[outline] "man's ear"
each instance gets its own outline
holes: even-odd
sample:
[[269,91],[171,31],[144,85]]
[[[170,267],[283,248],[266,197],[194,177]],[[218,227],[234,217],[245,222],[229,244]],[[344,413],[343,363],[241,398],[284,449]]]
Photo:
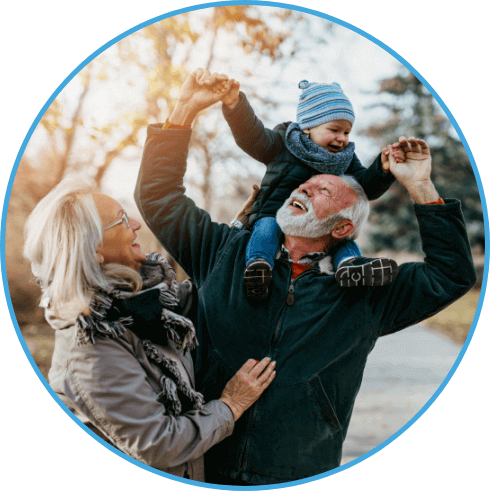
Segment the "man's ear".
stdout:
[[304,129],[302,130],[304,134],[308,134],[307,135],[311,133],[311,129],[307,128],[309,129]]
[[331,234],[334,238],[338,239],[342,239],[353,233],[355,229],[353,222],[347,219],[343,219],[336,224]]

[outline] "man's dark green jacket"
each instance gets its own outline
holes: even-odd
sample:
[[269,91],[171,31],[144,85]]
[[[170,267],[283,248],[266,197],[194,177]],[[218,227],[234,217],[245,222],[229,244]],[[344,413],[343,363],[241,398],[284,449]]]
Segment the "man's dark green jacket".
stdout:
[[[272,130],[265,128],[261,121],[257,118],[245,95],[240,91],[240,98],[236,107],[231,110],[223,104],[223,114],[229,125],[237,145],[249,155],[267,166],[266,172],[261,184],[260,191],[255,201],[249,219],[248,228],[252,228],[256,221],[265,217],[275,217],[278,210],[293,191],[313,176],[321,173],[293,155],[286,147],[285,136],[289,123],[283,123],[277,126]],[[382,169],[381,162],[381,153],[375,160],[369,168],[365,168],[355,154],[345,173],[354,177],[363,188],[369,200],[377,199],[387,191],[395,179],[391,173],[385,174]]]
[[[444,205],[414,205],[426,257],[425,262],[402,264],[396,281],[382,287],[339,288],[333,277],[310,269],[291,281],[291,263],[278,259],[274,272],[269,300],[265,306],[254,308],[247,301],[243,284],[244,255],[250,233],[216,223],[185,194],[183,182],[191,130],[163,130],[161,125],[150,125],[135,195],[138,206],[146,222],[164,247],[183,268],[200,290],[197,324],[200,347],[197,363],[198,387],[208,400],[218,398],[226,383],[248,358],[261,359],[267,355],[277,362],[277,377],[259,400],[238,420],[232,435],[206,453],[206,466],[234,478],[238,477],[255,485],[280,483],[305,478],[331,470],[340,464],[342,447],[368,355],[379,336],[395,332],[433,315],[463,295],[477,281],[459,201],[447,199]],[[294,293],[294,303],[285,304],[288,291]]]

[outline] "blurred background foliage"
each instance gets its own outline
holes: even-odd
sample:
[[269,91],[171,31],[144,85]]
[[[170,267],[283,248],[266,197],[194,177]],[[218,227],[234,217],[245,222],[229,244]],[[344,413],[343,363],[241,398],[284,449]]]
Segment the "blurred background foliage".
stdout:
[[[119,200],[135,218],[139,218],[132,195],[148,124],[166,121],[182,83],[192,70],[199,67],[226,73],[238,80],[258,114],[269,127],[286,120],[294,120],[299,91],[297,85],[300,80],[339,82],[356,107],[356,124],[352,135],[360,160],[367,166],[383,146],[397,140],[401,135],[425,138],[431,145],[434,163],[433,176],[440,195],[462,199],[472,245],[481,259],[484,248],[484,231],[482,209],[476,180],[464,148],[449,120],[432,95],[415,76],[382,49],[353,32],[326,20],[287,9],[258,6],[235,5],[210,8],[178,15],[145,27],[120,41],[93,60],[73,78],[46,111],[32,136],[18,169],[9,202],[6,231],[7,273],[10,293],[19,324],[26,335],[30,332],[31,352],[41,342],[39,359],[44,373],[49,363],[49,346],[39,334],[47,332],[42,322],[42,312],[37,306],[40,294],[22,254],[23,242],[22,228],[26,218],[37,202],[65,177],[81,179]],[[249,194],[253,183],[260,182],[265,170],[236,147],[218,104],[199,116],[194,125],[186,183],[188,193],[218,221],[229,221]],[[361,245],[368,254],[384,252],[414,257],[421,253],[416,225],[409,196],[397,184],[374,204],[370,224]],[[139,241],[147,251],[162,249],[149,231],[143,226]],[[468,315],[470,326],[476,304]]]
[[[379,93],[390,95],[390,103],[382,102],[376,105],[381,105],[389,110],[389,117],[383,121],[373,123],[361,132],[380,143],[396,141],[400,135],[422,138],[430,144],[433,163],[432,178],[437,189],[442,197],[456,197],[461,200],[471,244],[482,253],[485,247],[482,207],[479,192],[469,159],[453,127],[430,92],[412,73],[405,69],[394,77],[384,79],[379,82]],[[398,251],[411,251],[421,253],[417,224],[415,217],[411,210],[411,199],[400,184],[396,182],[390,191],[374,203],[372,210],[370,233],[371,239],[370,243],[375,251],[383,249]]]

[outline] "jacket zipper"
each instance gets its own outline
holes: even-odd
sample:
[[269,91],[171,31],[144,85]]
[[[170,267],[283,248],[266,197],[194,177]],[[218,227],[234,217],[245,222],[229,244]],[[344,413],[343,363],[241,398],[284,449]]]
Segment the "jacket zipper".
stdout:
[[[286,304],[291,306],[295,303],[294,294],[294,284],[297,279],[301,276],[308,273],[310,271],[308,270],[302,273],[295,278],[293,278],[291,273],[291,277],[286,298]],[[281,310],[273,335],[271,342],[271,347],[273,347],[275,343],[277,335],[280,322],[282,318],[283,308]],[[246,453],[248,446],[248,438],[247,438],[242,454],[240,461],[240,467],[239,472],[242,472],[244,469],[244,464]],[[253,417],[256,408],[256,404],[254,404],[251,409],[251,412],[249,416],[249,421],[251,421]]]
[[286,303],[288,306],[292,306],[293,305],[295,301],[294,296],[294,279],[291,279],[290,285],[289,286],[288,293],[286,299]]
[[[245,459],[249,441],[249,437],[247,437],[241,456],[240,461],[239,468],[239,472],[243,472],[245,465]],[[282,317],[283,307],[280,312],[271,341],[271,347],[273,347],[275,342],[280,322]],[[250,410],[250,412],[247,423],[252,421],[256,407],[255,403]],[[291,277],[287,295],[286,302],[287,304],[287,299],[291,290],[291,288],[294,283],[294,279]],[[294,286],[293,291],[294,293]]]
[[[309,273],[311,271],[309,270],[303,272],[295,278],[292,278],[292,274],[291,277],[285,303],[289,306],[293,306],[295,302],[294,293],[294,285],[297,280],[302,276]],[[282,316],[283,309],[282,309],[274,331],[273,336],[271,342],[271,346],[273,347],[275,343],[277,336],[279,326]]]

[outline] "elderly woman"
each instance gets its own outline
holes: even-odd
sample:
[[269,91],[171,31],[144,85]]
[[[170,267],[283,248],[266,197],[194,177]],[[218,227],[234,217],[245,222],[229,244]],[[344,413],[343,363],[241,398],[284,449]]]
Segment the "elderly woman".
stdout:
[[146,464],[172,474],[204,482],[203,453],[231,434],[236,420],[254,403],[275,377],[274,362],[267,358],[261,361],[248,360],[226,386],[220,398],[205,403],[201,394],[195,391],[192,359],[189,353],[197,344],[194,327],[190,319],[197,303],[192,282],[179,284],[169,263],[157,253],[145,255],[136,241],[140,224],[127,216],[120,204],[107,196],[65,181],[60,184],[39,203],[26,222],[25,255],[32,263],[32,269],[43,291],[41,304],[46,310],[46,318],[56,332],[54,354],[49,377],[50,385],[72,412],[98,435],[128,455]]

